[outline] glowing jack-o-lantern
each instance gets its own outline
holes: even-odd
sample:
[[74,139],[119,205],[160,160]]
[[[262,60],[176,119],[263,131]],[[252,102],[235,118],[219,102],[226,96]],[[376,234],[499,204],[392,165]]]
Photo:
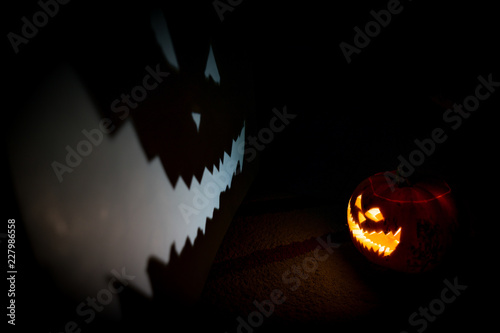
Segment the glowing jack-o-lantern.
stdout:
[[443,181],[429,178],[412,184],[399,185],[391,181],[397,178],[394,173],[379,173],[363,181],[355,190],[349,201],[347,212],[347,218],[351,236],[354,244],[360,252],[372,262],[398,271],[409,272],[419,272],[429,270],[437,265],[451,246],[453,235],[457,227],[456,209],[451,194],[451,188]]

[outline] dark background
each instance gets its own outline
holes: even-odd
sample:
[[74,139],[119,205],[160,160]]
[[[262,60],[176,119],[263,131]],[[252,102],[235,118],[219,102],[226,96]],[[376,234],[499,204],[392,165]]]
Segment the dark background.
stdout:
[[[418,171],[435,173],[447,180],[456,193],[465,222],[478,231],[463,246],[479,246],[484,252],[477,259],[482,270],[468,272],[472,284],[470,295],[451,311],[443,325],[453,325],[455,317],[468,318],[473,324],[478,313],[474,309],[476,304],[494,300],[491,293],[496,289],[489,271],[496,253],[490,244],[491,236],[483,243],[477,234],[494,227],[497,219],[490,216],[496,205],[486,202],[494,199],[489,193],[496,175],[496,121],[499,102],[498,91],[494,93],[455,131],[443,122],[442,115],[450,103],[461,103],[466,96],[473,94],[480,74],[486,78],[491,72],[494,81],[500,81],[498,12],[494,3],[460,2],[402,1],[403,10],[358,54],[352,55],[352,62],[348,65],[339,47],[341,41],[353,44],[354,26],[362,28],[372,18],[369,11],[385,9],[388,1],[324,2],[251,1],[246,0],[226,14],[223,23],[219,20],[209,0],[201,3],[204,28],[186,23],[187,35],[196,35],[196,29],[225,34],[228,42],[247,46],[252,65],[257,117],[254,129],[267,128],[273,107],[280,109],[286,104],[288,112],[298,116],[264,149],[257,183],[267,191],[285,191],[327,202],[347,202],[352,191],[360,181],[377,172],[396,169],[399,155],[406,157],[416,148],[414,140],[429,138],[433,128],[442,127],[448,137],[422,165]],[[19,54],[14,54],[6,36],[4,40],[4,101],[2,124],[7,128],[19,109],[42,77],[62,61],[87,61],[89,68],[102,69],[106,60],[113,60],[117,65],[104,74],[103,81],[116,86],[116,91],[123,91],[143,73],[144,55],[140,32],[135,29],[153,2],[145,1],[135,4],[73,1],[59,7],[59,13],[26,45],[21,45]],[[17,322],[28,323],[36,316],[54,316],[50,304],[58,304],[57,295],[42,293],[40,289],[50,289],[50,283],[30,260],[29,246],[23,246],[19,251],[18,297],[30,300],[29,310],[18,309]],[[22,15],[29,17],[40,8],[35,1],[19,1],[3,5],[4,37],[10,31],[19,33]],[[21,221],[9,175],[8,162],[3,160],[7,198],[3,219],[14,218]],[[22,224],[19,223],[18,243],[23,241]],[[195,8],[198,2],[186,4]]]

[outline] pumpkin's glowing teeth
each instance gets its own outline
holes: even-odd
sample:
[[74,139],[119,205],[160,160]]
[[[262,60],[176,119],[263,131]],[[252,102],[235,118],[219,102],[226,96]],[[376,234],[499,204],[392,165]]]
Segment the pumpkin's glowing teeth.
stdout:
[[359,224],[355,222],[351,213],[350,204],[349,202],[348,209],[348,222],[349,228],[353,236],[358,243],[367,250],[372,251],[382,256],[387,256],[391,254],[396,248],[400,242],[401,228],[400,228],[394,233],[391,231],[384,233],[383,231],[377,232],[373,231],[369,232],[360,227],[361,223]]

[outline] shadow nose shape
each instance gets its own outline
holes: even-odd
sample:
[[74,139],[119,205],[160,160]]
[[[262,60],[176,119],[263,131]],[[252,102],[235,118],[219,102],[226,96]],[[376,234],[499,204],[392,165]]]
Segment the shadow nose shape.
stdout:
[[201,118],[201,114],[196,112],[192,112],[191,115],[193,119],[194,123],[195,122],[198,133],[199,131],[200,124]]

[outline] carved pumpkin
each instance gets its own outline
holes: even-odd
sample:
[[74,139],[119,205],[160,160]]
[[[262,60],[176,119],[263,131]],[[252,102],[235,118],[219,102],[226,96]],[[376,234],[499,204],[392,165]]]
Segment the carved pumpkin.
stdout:
[[443,181],[431,178],[423,179],[413,184],[392,182],[396,179],[401,179],[393,172],[375,174],[362,182],[355,190],[349,201],[347,212],[347,217],[350,234],[354,244],[361,253],[372,262],[398,271],[409,272],[420,272],[428,270],[436,266],[441,260],[451,245],[453,234],[457,227],[456,209],[451,193],[450,187]]

